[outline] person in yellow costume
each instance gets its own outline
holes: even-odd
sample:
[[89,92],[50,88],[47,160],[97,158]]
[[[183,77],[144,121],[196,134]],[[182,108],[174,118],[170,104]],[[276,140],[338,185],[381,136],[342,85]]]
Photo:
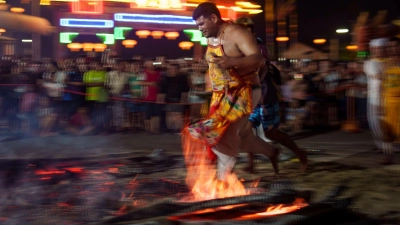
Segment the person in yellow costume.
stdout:
[[205,2],[198,5],[192,16],[203,35],[208,41],[208,46],[205,58],[209,66],[208,73],[211,83],[212,94],[208,118],[187,127],[182,131],[183,147],[186,155],[202,146],[212,151],[217,156],[217,171],[216,178],[223,182],[231,172],[236,162],[236,157],[241,149],[248,149],[252,153],[265,155],[271,160],[274,170],[278,173],[278,159],[279,151],[260,138],[255,136],[250,127],[246,125],[252,111],[259,101],[261,96],[260,80],[258,74],[259,68],[263,67],[265,63],[253,34],[246,29],[238,25],[223,21],[220,12],[214,3]]
[[394,144],[399,143],[400,141],[400,120],[399,116],[400,108],[400,44],[399,39],[393,39],[388,42],[387,47],[388,52],[390,59],[387,63],[387,68],[384,74],[382,89],[383,88],[382,96],[383,106],[383,115],[382,124],[384,136],[383,139],[383,149],[384,156],[380,163],[385,165],[393,163],[394,155]]

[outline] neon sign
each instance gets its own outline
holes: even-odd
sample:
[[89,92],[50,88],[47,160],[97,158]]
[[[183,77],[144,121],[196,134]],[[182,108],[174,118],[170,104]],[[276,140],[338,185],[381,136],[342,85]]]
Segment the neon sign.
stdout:
[[136,14],[116,13],[114,16],[115,21],[130,22],[154,23],[165,24],[172,24],[191,25],[195,25],[195,21],[191,18],[193,17],[185,16],[163,15],[158,15]]
[[114,21],[112,20],[108,20],[88,19],[78,19],[66,18],[62,18],[64,19],[60,19],[60,26],[73,27],[79,27],[86,28],[84,27],[91,28],[110,28],[114,27]]
[[103,43],[107,45],[111,45],[115,43],[114,35],[112,34],[101,33],[97,33],[96,36],[98,36],[104,39],[102,40],[104,41]]
[[195,30],[187,29],[189,30],[184,30],[184,33],[191,35],[191,41],[194,42],[200,42],[201,45],[206,46],[207,44],[207,38],[203,37],[201,32],[199,30]]
[[79,36],[79,33],[73,32],[61,32],[60,35],[60,43],[64,43],[69,44],[67,43],[72,43],[73,38],[75,38],[78,34]]
[[103,12],[103,0],[78,0],[71,2],[71,8],[73,13],[90,14],[102,14]]
[[114,30],[114,38],[117,40],[124,40],[125,38],[125,32],[128,31],[132,30],[132,28],[128,27],[115,27]]
[[132,0],[130,6],[132,8],[142,8],[161,9],[165,9],[172,10],[170,9],[177,10],[183,10],[185,9],[184,4],[187,2],[184,0]]

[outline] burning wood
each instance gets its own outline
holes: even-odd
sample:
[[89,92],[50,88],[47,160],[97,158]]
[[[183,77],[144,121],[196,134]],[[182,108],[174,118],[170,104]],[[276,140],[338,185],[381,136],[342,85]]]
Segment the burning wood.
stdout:
[[310,197],[310,192],[302,193],[292,190],[282,190],[280,191],[272,192],[242,196],[218,199],[196,202],[190,202],[186,203],[174,201],[163,202],[143,208],[133,210],[122,216],[116,217],[109,220],[105,223],[109,224],[126,221],[138,221],[155,217],[163,217],[188,213],[194,213],[201,210],[208,209],[214,209],[219,207],[240,205],[255,204],[271,205],[272,204],[286,204],[294,202],[297,197],[302,195],[304,196],[308,195],[308,200]]
[[[43,225],[58,224],[115,224],[123,222],[130,224],[141,223],[145,221],[160,224],[176,224],[182,222],[186,224],[243,224],[243,220],[250,221],[255,221],[260,224],[276,222],[277,218],[283,224],[302,224],[301,221],[309,221],[312,225],[316,218],[327,217],[334,215],[351,215],[344,208],[349,204],[351,199],[337,200],[336,198],[344,189],[339,187],[329,192],[322,202],[310,202],[312,191],[298,191],[290,181],[280,181],[273,183],[263,178],[259,180],[260,186],[255,193],[250,187],[250,181],[245,181],[244,190],[248,195],[197,201],[185,197],[193,195],[192,189],[185,184],[183,168],[179,176],[175,170],[169,174],[156,174],[157,171],[165,171],[183,166],[180,159],[174,155],[175,165],[171,166],[171,162],[159,164],[150,157],[143,157],[139,160],[134,158],[116,160],[82,161],[66,160],[62,162],[40,161],[30,162],[21,160],[3,164],[0,173],[6,180],[13,180],[3,187],[0,197],[2,207],[0,213],[1,224],[39,224]],[[148,171],[148,175],[133,173],[129,176],[130,171],[140,168]],[[276,215],[263,215],[266,211],[270,214],[273,208],[280,211],[273,211]],[[304,202],[298,203],[295,199],[304,199]],[[285,207],[290,207],[295,211],[289,212]],[[156,177],[168,177],[162,179]]]

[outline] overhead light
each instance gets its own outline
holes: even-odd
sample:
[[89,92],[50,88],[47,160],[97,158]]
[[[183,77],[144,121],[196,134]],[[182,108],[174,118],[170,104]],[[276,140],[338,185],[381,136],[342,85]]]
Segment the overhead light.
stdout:
[[350,31],[347,29],[338,29],[337,28],[336,33],[347,33]]
[[25,9],[18,7],[14,7],[10,8],[10,11],[16,13],[21,13],[25,12]]
[[289,41],[289,37],[278,37],[277,36],[276,41],[280,42],[284,42]]
[[251,10],[247,13],[252,14],[258,14],[263,12],[263,10]]
[[32,42],[32,40],[30,39],[23,39],[20,41],[27,43]]
[[0,33],[5,33],[7,31],[5,29],[1,28],[0,31]]
[[350,45],[346,46],[346,49],[349,50],[357,50],[358,48],[358,46],[356,45]]
[[253,4],[250,2],[239,1],[234,3],[236,4],[246,8],[261,8],[261,5],[257,5]]
[[326,39],[314,39],[313,42],[315,44],[324,44],[326,41]]

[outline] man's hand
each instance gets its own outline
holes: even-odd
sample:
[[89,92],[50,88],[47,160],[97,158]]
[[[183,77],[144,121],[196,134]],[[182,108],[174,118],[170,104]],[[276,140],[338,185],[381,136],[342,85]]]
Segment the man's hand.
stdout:
[[233,67],[233,63],[231,58],[224,56],[214,56],[214,57],[212,61],[212,62],[217,64],[220,68],[221,67],[225,69],[228,69],[232,67]]

